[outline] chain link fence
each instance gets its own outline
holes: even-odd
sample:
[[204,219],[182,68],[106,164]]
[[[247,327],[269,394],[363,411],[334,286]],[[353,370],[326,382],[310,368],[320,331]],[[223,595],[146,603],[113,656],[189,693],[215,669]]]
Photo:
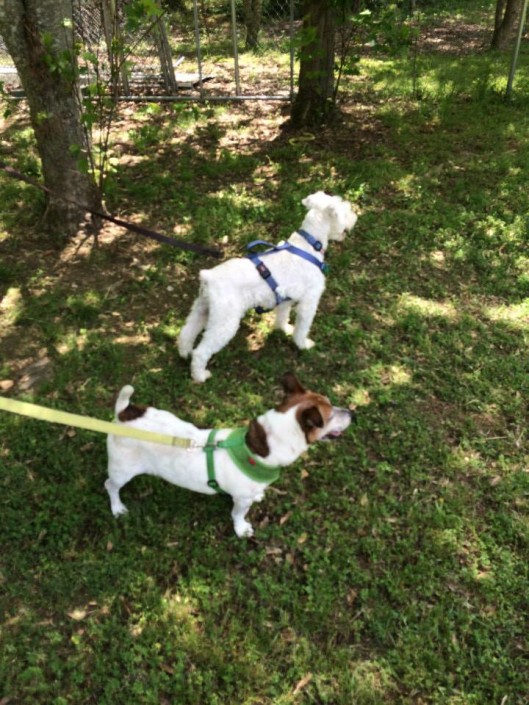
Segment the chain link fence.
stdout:
[[[75,32],[79,45],[79,61],[82,84],[104,84],[119,99],[204,100],[291,99],[294,91],[294,36],[297,26],[298,0],[164,0],[163,14],[154,16],[142,23],[131,24],[127,0],[72,0]],[[16,73],[0,36],[0,77],[8,89],[16,87]]]
[[13,90],[20,86],[16,70],[13,65],[13,63],[1,35],[0,37],[0,82],[4,85],[4,89],[7,91]]

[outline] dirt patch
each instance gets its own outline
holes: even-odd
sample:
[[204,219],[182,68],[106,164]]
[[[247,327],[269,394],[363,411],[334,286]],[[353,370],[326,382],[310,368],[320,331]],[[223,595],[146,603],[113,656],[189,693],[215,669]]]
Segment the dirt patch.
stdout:
[[[130,325],[138,319],[151,325],[168,313],[178,300],[179,306],[188,307],[196,286],[196,275],[199,268],[213,266],[215,260],[196,258],[186,265],[174,263],[164,265],[167,279],[178,283],[178,297],[169,291],[160,299],[151,299],[139,291],[146,269],[159,266],[160,245],[106,223],[99,234],[97,244],[81,232],[60,252],[51,250],[37,230],[31,231],[26,223],[0,241],[0,259],[4,273],[17,272],[17,279],[10,275],[5,283],[0,280],[0,303],[12,288],[27,301],[46,296],[57,288],[67,296],[71,294],[81,298],[83,293],[100,289],[109,312],[101,317],[101,326],[108,326],[114,336],[130,337]],[[265,181],[275,177],[266,160],[267,145],[276,147],[298,145],[300,161],[309,150],[312,158],[331,152],[353,158],[367,154],[371,145],[386,143],[391,137],[391,130],[376,117],[378,99],[364,83],[365,79],[359,75],[355,80],[355,97],[342,104],[343,119],[332,126],[306,135],[307,143],[286,128],[289,106],[279,102],[251,102],[232,105],[204,127],[182,131],[160,145],[158,157],[176,162],[182,150],[190,149],[203,158],[222,150],[256,156],[262,165],[252,174]],[[34,385],[45,379],[50,369],[49,351],[38,320],[21,323],[12,317],[12,309],[0,307],[0,382]],[[489,30],[482,25],[449,20],[423,29],[419,45],[424,54],[436,52],[458,56],[484,50],[489,44]],[[137,117],[129,106],[124,106],[116,123],[118,148],[115,153],[122,165],[139,157],[132,142],[126,136],[138,128]],[[123,212],[115,214],[164,232],[163,223],[149,222],[138,212],[133,197],[122,194],[120,202]],[[198,170],[195,176],[197,194],[204,183]],[[176,227],[166,234],[187,237],[187,230],[179,231]],[[5,130],[4,154],[9,148],[8,134]],[[28,119],[21,111],[17,124]],[[259,91],[271,90],[270,86],[260,85]],[[264,82],[270,75],[264,71],[261,77]],[[255,189],[255,183],[249,180],[248,189]]]
[[422,28],[418,43],[418,47],[421,52],[460,56],[479,53],[489,49],[493,31],[482,24],[467,23],[457,20],[446,20],[439,24]]

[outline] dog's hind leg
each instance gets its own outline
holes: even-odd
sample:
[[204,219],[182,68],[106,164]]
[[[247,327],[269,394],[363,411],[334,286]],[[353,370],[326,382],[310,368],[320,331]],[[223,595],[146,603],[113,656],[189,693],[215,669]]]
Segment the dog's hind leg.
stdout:
[[119,492],[123,485],[117,483],[110,478],[105,481],[105,488],[107,491],[110,499],[111,507],[112,514],[116,517],[125,513],[128,511],[126,507],[121,500]]
[[223,301],[222,304],[217,311],[210,310],[207,327],[200,342],[192,352],[191,373],[192,377],[195,382],[204,382],[212,375],[206,368],[211,357],[225,347],[228,343],[235,335],[239,327],[240,321],[240,316],[238,312],[233,311],[228,315],[226,305]]
[[178,349],[181,357],[187,358],[191,352],[196,339],[206,326],[208,319],[208,307],[209,309],[208,299],[205,291],[201,290],[194,302],[192,308],[180,333],[178,340]]

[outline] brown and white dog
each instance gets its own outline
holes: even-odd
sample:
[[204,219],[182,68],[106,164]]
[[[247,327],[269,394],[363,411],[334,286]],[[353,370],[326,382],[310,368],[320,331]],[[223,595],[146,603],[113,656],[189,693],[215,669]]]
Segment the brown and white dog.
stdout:
[[[112,435],[107,436],[108,460],[108,478],[105,485],[109,495],[113,514],[117,516],[128,511],[120,499],[119,490],[134,477],[140,474],[148,474],[160,477],[178,486],[206,494],[215,494],[216,490],[209,484],[205,448],[211,431],[200,429],[168,412],[151,407],[141,407],[130,404],[133,388],[128,384],[121,390],[115,406],[116,420],[129,426],[191,440],[194,446],[190,450]],[[286,373],[282,379],[284,398],[277,408],[270,410],[251,421],[243,436],[243,455],[247,453],[249,464],[260,466],[265,472],[289,465],[302,455],[313,442],[337,438],[350,425],[352,415],[349,410],[333,406],[327,397],[305,389],[293,373]],[[253,503],[261,500],[270,481],[261,478],[257,481],[251,470],[249,475],[240,469],[227,448],[218,447],[214,452],[215,479],[221,491],[231,496],[233,500],[232,516],[235,532],[240,538],[253,536],[253,527],[246,519],[246,515]],[[229,429],[222,429],[217,432],[216,441],[225,441],[233,432]]]

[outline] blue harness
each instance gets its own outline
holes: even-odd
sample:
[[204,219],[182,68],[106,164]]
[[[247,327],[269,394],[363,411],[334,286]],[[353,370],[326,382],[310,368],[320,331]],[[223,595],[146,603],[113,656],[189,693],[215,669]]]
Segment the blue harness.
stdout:
[[[274,294],[277,306],[290,299],[279,294],[277,290],[279,285],[272,275],[270,271],[261,258],[261,257],[282,251],[287,251],[304,259],[316,266],[324,275],[328,270],[328,265],[311,254],[287,242],[280,245],[274,245],[262,240],[256,240],[246,245],[249,252],[246,256],[253,262],[260,275],[271,289]],[[311,235],[306,230],[301,229],[297,231],[318,253],[322,250],[322,243]],[[269,249],[257,254],[251,251],[258,246],[267,246]],[[268,310],[261,307],[256,307],[257,313],[262,313]]]

